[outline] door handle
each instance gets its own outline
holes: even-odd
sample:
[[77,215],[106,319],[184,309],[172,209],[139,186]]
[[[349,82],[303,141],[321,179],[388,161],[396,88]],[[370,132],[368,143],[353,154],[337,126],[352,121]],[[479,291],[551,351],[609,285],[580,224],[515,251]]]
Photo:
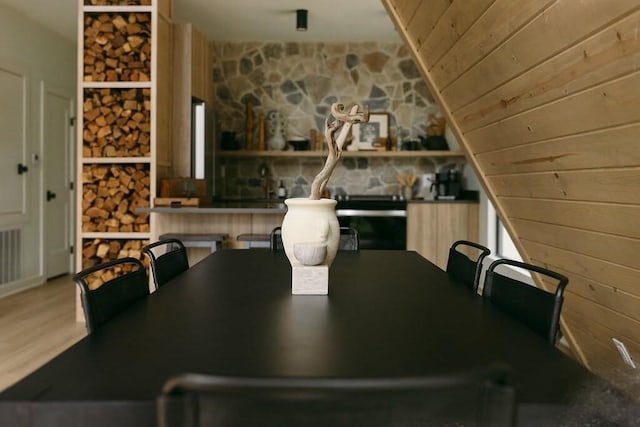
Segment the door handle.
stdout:
[[47,201],[51,201],[51,200],[56,198],[56,193],[52,192],[49,190],[47,190],[46,195],[46,197]]
[[19,163],[17,167],[18,174],[21,175],[24,173],[26,173],[28,171],[28,167],[25,165],[21,163]]

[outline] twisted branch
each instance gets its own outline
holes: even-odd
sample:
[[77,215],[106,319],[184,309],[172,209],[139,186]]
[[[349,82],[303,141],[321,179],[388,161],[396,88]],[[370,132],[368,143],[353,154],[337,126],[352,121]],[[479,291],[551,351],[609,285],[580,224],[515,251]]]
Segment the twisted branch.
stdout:
[[[313,180],[311,187],[310,199],[316,200],[320,199],[333,172],[342,154],[344,144],[351,130],[352,124],[357,123],[368,122],[369,118],[369,112],[367,107],[361,113],[357,104],[352,106],[347,113],[343,104],[334,103],[331,107],[331,113],[335,119],[332,123],[328,118],[325,122],[325,141],[329,149],[329,153],[323,167]],[[340,133],[336,136],[338,129],[340,129]]]

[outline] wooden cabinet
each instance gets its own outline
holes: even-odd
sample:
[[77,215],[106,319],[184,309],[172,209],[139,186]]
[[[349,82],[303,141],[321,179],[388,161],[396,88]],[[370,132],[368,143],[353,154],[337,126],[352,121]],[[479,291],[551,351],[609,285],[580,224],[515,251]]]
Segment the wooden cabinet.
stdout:
[[191,170],[191,118],[192,97],[209,104],[211,99],[211,75],[212,69],[207,38],[199,30],[190,23],[174,23],[173,29],[174,77],[173,97],[174,125],[173,130],[172,167],[171,176],[182,177],[190,176]]
[[437,203],[409,203],[407,207],[407,249],[416,251],[445,270],[446,266],[449,248],[453,242],[462,239],[478,242],[478,227],[479,203],[455,202],[451,203],[439,202]]

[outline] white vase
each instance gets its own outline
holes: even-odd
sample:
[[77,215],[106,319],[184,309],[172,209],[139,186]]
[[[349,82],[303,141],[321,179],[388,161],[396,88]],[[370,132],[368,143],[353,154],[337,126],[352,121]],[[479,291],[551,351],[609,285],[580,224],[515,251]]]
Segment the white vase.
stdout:
[[306,198],[292,198],[284,200],[288,210],[283,220],[281,232],[284,249],[292,267],[304,266],[294,255],[294,244],[326,244],[326,259],[320,264],[328,266],[333,262],[337,252],[340,236],[340,228],[335,211],[336,201],[332,199],[313,200]]
[[267,115],[267,128],[269,136],[268,135],[267,146],[269,150],[282,150],[286,147],[286,143],[285,139],[283,135],[283,124],[282,119],[279,112],[275,110],[271,110]]

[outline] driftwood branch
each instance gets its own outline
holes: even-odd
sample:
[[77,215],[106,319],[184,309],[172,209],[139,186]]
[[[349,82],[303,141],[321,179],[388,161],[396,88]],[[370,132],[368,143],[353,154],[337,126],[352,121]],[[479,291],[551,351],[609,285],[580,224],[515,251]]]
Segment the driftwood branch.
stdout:
[[329,153],[323,167],[313,180],[311,187],[311,192],[309,198],[316,200],[320,199],[332,174],[334,169],[342,155],[344,144],[351,130],[352,124],[357,123],[368,122],[369,118],[369,112],[367,108],[360,113],[358,104],[352,106],[347,112],[342,104],[334,103],[331,108],[331,114],[335,119],[332,123],[328,118],[325,122],[325,141],[329,149]]

